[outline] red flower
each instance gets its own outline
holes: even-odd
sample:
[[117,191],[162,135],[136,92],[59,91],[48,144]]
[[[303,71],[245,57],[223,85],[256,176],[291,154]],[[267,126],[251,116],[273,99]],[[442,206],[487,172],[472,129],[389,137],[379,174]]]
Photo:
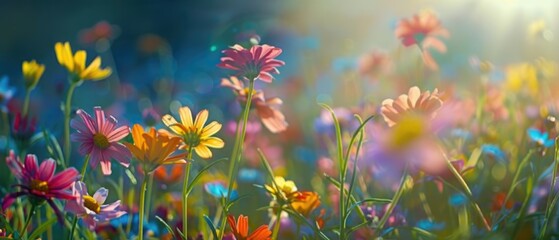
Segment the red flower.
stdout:
[[235,45],[228,49],[221,52],[226,56],[221,58],[221,63],[218,64],[219,67],[232,70],[237,71],[239,75],[252,81],[258,79],[269,83],[273,81],[272,73],[279,74],[277,68],[286,64],[282,61],[275,59],[282,51],[281,49],[273,46],[265,45],[254,45],[249,50],[239,45]]
[[257,228],[252,234],[248,235],[248,217],[241,215],[239,216],[236,223],[233,216],[229,215],[227,219],[232,231],[234,235],[237,240],[266,240],[271,239],[272,232],[268,229],[268,225],[263,225]]

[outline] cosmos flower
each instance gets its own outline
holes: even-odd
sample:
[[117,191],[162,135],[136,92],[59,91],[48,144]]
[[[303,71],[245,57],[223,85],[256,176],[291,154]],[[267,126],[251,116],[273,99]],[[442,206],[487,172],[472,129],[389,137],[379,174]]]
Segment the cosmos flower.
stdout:
[[77,110],[77,114],[82,120],[72,119],[71,123],[71,127],[78,131],[71,134],[71,140],[81,144],[78,150],[81,155],[90,155],[90,166],[95,169],[100,162],[103,175],[109,175],[112,173],[111,166],[111,158],[116,160],[125,167],[129,167],[131,154],[129,150],[122,144],[118,142],[129,134],[129,128],[126,126],[116,127],[117,121],[113,116],[106,117],[104,111],[99,107],[94,107],[95,115],[94,119],[82,109]]
[[119,217],[127,213],[120,210],[120,200],[110,204],[103,205],[106,200],[109,191],[107,189],[103,188],[98,189],[93,196],[89,196],[85,182],[78,181],[73,184],[72,193],[76,199],[71,201],[68,201],[65,207],[65,211],[71,212],[75,214],[83,220],[90,230],[94,230],[97,223],[103,223]]
[[19,158],[15,156],[14,152],[10,150],[10,153],[6,160],[7,165],[13,174],[21,184],[15,185],[20,188],[20,191],[6,195],[3,200],[2,205],[3,210],[7,209],[18,197],[27,196],[30,202],[35,205],[39,205],[45,201],[51,206],[57,215],[59,221],[63,222],[63,216],[53,200],[56,199],[71,200],[76,198],[70,193],[70,188],[74,182],[80,178],[79,172],[74,168],[69,168],[55,175],[56,162],[52,159],[46,159],[39,165],[36,155],[30,154],[27,155],[23,164],[20,162]]
[[189,107],[185,106],[179,108],[179,112],[181,123],[177,122],[175,118],[168,114],[162,117],[162,121],[173,133],[163,130],[162,132],[169,135],[182,137],[184,145],[180,148],[185,149],[192,148],[196,153],[196,154],[202,158],[207,159],[212,157],[212,153],[209,148],[224,148],[224,143],[222,139],[215,137],[211,137],[221,129],[222,125],[215,121],[214,121],[205,126],[208,118],[208,110],[203,110],[198,113],[194,121],[193,120],[191,111]]
[[41,64],[39,64],[34,60],[30,61],[24,61],[22,64],[22,71],[26,89],[30,90],[34,88],[38,83],[45,70],[45,65]]
[[303,191],[305,192],[300,192],[293,202],[292,201],[291,205],[296,211],[300,213],[306,217],[308,217],[311,212],[315,209],[319,207],[321,202],[318,193],[309,191]]
[[140,124],[135,124],[132,129],[132,135],[134,144],[128,143],[124,143],[128,148],[136,160],[140,161],[142,164],[143,171],[149,173],[153,172],[159,166],[164,165],[182,163],[187,163],[184,159],[187,155],[183,153],[174,154],[181,144],[181,138],[159,133],[153,128],[150,128],[149,132],[144,132],[144,128]]
[[86,53],[84,50],[80,50],[73,54],[71,48],[70,44],[68,42],[62,43],[59,42],[55,44],[55,50],[59,64],[67,69],[69,73],[71,73],[76,81],[87,80],[91,80],[95,81],[104,79],[111,75],[111,69],[107,67],[108,68],[100,69],[101,63],[101,57],[96,57],[86,68]]
[[408,47],[412,45],[416,45],[421,49],[424,62],[425,62],[426,66],[434,70],[438,69],[438,65],[430,54],[429,49],[433,48],[439,52],[445,53],[447,49],[444,43],[438,38],[441,37],[448,38],[450,34],[447,29],[444,28],[437,17],[432,12],[424,12],[415,15],[410,19],[404,19],[400,21],[395,32],[396,37],[401,39],[404,46]]
[[6,109],[6,105],[13,96],[15,92],[15,88],[8,85],[9,79],[7,76],[3,76],[0,80],[0,106],[4,112]]
[[283,66],[286,63],[275,58],[281,54],[282,50],[276,47],[267,45],[254,45],[249,50],[239,45],[235,45],[228,49],[221,52],[226,56],[221,58],[220,62],[218,65],[219,67],[232,70],[237,71],[239,77],[243,77],[251,81],[258,79],[268,83],[272,82],[273,78],[271,74],[279,74],[277,67]]
[[[272,98],[266,99],[263,92],[257,89],[253,94],[252,101],[252,105],[256,110],[258,116],[264,125],[269,130],[273,133],[277,133],[286,130],[288,125],[285,120],[285,116],[277,109],[283,102],[281,99],[276,97]],[[245,87],[242,81],[235,77],[232,77],[228,79],[224,78],[221,82],[221,86],[231,88],[236,95],[240,103],[244,105],[246,103],[249,89]]]
[[436,89],[431,93],[428,91],[421,93],[421,91],[416,85],[415,87],[410,88],[408,94],[402,94],[395,100],[391,99],[387,99],[382,102],[381,112],[385,121],[391,127],[397,124],[401,119],[407,115],[413,115],[424,116],[431,119],[435,117],[437,110],[441,107],[443,103],[439,96],[438,90]]
[[240,214],[236,222],[234,216],[228,214],[227,220],[230,226],[232,232],[236,239],[237,240],[264,240],[271,239],[272,232],[268,229],[268,225],[263,225],[259,227],[255,230],[249,235],[249,230],[248,217]]
[[543,132],[535,128],[529,128],[527,131],[529,137],[531,141],[535,142],[538,146],[547,148],[553,146],[555,142],[554,139],[549,137],[549,133],[545,132]]

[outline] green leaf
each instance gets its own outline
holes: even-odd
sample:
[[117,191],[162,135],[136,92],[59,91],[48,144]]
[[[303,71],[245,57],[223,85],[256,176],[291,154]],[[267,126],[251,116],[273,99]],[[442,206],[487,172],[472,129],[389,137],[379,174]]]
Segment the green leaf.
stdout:
[[[226,158],[223,158],[216,160],[207,165],[199,171],[192,181],[188,186],[187,191],[187,195],[189,195],[193,188],[197,183],[203,174],[215,165],[228,159]],[[192,163],[187,163],[190,164]]]
[[126,175],[129,179],[131,183],[135,185],[137,184],[137,180],[133,173],[132,173],[130,169],[126,168],[125,171]]
[[172,229],[163,219],[158,216],[155,216],[155,217],[160,223],[164,225],[168,232],[172,234],[174,240],[176,237],[173,230]]
[[464,169],[476,166],[480,157],[482,153],[482,150],[479,148],[475,148],[472,152],[469,159],[468,160],[464,168]]
[[51,218],[42,224],[32,232],[28,239],[35,239],[39,238],[41,234],[50,228],[57,220],[56,218]]
[[211,219],[206,215],[204,215],[204,219],[207,224],[210,228],[212,232],[214,239],[219,239],[218,236],[216,228],[213,223]]

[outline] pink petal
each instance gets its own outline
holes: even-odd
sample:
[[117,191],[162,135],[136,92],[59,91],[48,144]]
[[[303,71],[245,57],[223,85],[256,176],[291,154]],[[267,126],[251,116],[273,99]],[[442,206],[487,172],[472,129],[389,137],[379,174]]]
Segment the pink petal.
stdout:
[[53,177],[56,166],[56,164],[54,160],[52,159],[47,159],[40,164],[38,175],[39,173],[38,179],[42,181],[48,181]]
[[38,161],[36,155],[30,154],[29,153],[26,157],[25,162],[25,169],[24,169],[26,176],[32,178],[36,177],[36,176],[38,172]]
[[52,178],[50,182],[48,182],[49,190],[63,190],[68,188],[76,181],[80,178],[80,177],[79,173],[75,168],[71,167],[57,174]]
[[105,201],[108,195],[108,191],[109,192],[106,188],[99,188],[95,193],[93,197],[99,204],[103,204]]
[[112,171],[111,168],[111,164],[110,160],[103,160],[99,163],[101,164],[102,171],[104,175],[111,175]]
[[107,139],[108,137],[109,142],[115,142],[120,140],[127,136],[129,134],[129,130],[128,126],[121,126],[108,134]]

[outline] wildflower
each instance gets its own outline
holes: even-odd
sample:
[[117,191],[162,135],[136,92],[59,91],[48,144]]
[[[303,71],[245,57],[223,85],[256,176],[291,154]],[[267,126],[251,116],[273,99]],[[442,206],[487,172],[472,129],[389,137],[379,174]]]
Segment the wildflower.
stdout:
[[273,46],[265,45],[254,45],[249,50],[239,45],[235,45],[228,49],[221,52],[226,56],[221,58],[220,62],[218,65],[219,67],[232,70],[237,71],[240,77],[243,77],[251,81],[258,79],[268,83],[272,82],[273,78],[271,74],[279,74],[277,68],[286,64],[282,61],[275,59],[282,51],[281,49]]
[[25,61],[22,63],[22,67],[23,77],[25,82],[25,86],[27,90],[30,90],[34,88],[38,84],[39,80],[43,74],[45,69],[45,65],[41,64],[39,64],[34,60],[30,61]]
[[318,193],[314,192],[306,191],[302,192],[300,192],[296,198],[291,204],[292,207],[298,212],[307,217],[308,217],[310,213],[318,207],[320,206],[320,199]]
[[[156,168],[154,172],[154,178],[159,181],[168,184],[174,183],[178,181],[182,176],[183,175],[185,166],[182,164],[176,164],[174,165],[162,165]],[[169,172],[169,167],[171,168]]]
[[117,121],[113,116],[106,117],[104,111],[99,107],[94,107],[95,117],[94,119],[82,109],[77,110],[77,115],[83,120],[81,121],[72,118],[71,125],[77,132],[71,135],[71,140],[82,144],[78,150],[81,155],[90,155],[90,166],[95,169],[100,162],[104,176],[112,173],[110,160],[115,159],[123,166],[128,168],[130,161],[131,153],[124,145],[118,142],[129,134],[129,130],[127,126],[116,127]]
[[372,51],[374,52],[367,53],[362,56],[361,57],[358,62],[358,70],[361,75],[369,76],[372,80],[376,80],[378,75],[389,70],[391,66],[391,62],[389,56],[385,52],[379,51]]
[[268,225],[263,225],[257,228],[253,233],[249,235],[249,230],[248,217],[241,214],[237,219],[235,223],[235,219],[232,215],[228,215],[227,220],[230,226],[232,232],[236,239],[237,240],[264,240],[271,239],[272,232],[268,229]]
[[101,21],[97,23],[92,27],[84,29],[80,32],[80,39],[83,43],[90,44],[95,43],[101,40],[110,40],[114,38],[118,34],[119,30],[118,26],[112,25],[106,21]]
[[555,142],[552,138],[549,138],[549,133],[540,131],[540,130],[533,128],[529,128],[528,131],[528,136],[530,137],[531,141],[535,142],[539,147],[543,147],[547,148],[553,146]]
[[212,136],[220,130],[222,126],[219,122],[214,121],[205,126],[208,118],[208,110],[203,110],[198,113],[194,121],[193,120],[191,111],[189,107],[185,106],[179,108],[179,112],[181,123],[177,122],[175,118],[168,114],[162,117],[163,123],[172,130],[174,134],[164,131],[167,134],[173,135],[175,134],[182,138],[184,145],[180,148],[187,149],[192,149],[202,158],[212,158],[212,153],[209,148],[223,148],[224,144],[222,139]]
[[[277,109],[283,102],[281,99],[276,97],[272,98],[266,99],[263,92],[257,89],[252,96],[252,105],[256,110],[257,115],[265,126],[269,130],[273,133],[277,133],[286,130],[288,125],[285,120],[285,116]],[[244,105],[246,103],[249,89],[244,87],[244,84],[235,77],[231,77],[230,79],[222,78],[221,86],[227,87],[232,89],[237,96],[240,103]]]
[[13,96],[15,92],[15,88],[8,85],[9,78],[7,76],[3,76],[0,80],[0,106],[4,112],[5,110],[6,112],[6,105]]
[[80,50],[73,54],[71,48],[70,44],[68,42],[62,43],[59,42],[55,44],[55,49],[57,57],[59,64],[66,68],[73,76],[74,81],[78,82],[82,80],[94,80],[92,81],[101,80],[107,78],[111,73],[111,69],[107,67],[108,68],[100,69],[101,63],[101,57],[96,57],[86,68],[86,53],[84,50]]
[[18,112],[15,117],[13,124],[11,133],[14,139],[22,143],[27,142],[29,141],[35,132],[36,128],[36,120],[35,118],[31,118],[28,116],[22,116],[22,114]]
[[[383,206],[374,205],[372,206],[362,205],[361,208],[365,215],[368,220],[373,222],[373,224],[378,224],[390,206],[391,205],[387,204]],[[393,210],[386,223],[386,226],[393,227],[405,225],[407,223],[406,218],[400,208],[397,205],[396,208]]]
[[424,62],[431,69],[435,70],[439,67],[428,50],[432,47],[439,52],[444,53],[447,51],[445,44],[437,37],[449,38],[450,34],[441,24],[439,20],[432,12],[424,12],[415,15],[410,19],[405,19],[400,22],[395,32],[396,37],[401,39],[403,45],[407,47],[412,45],[416,45],[421,49]]
[[507,120],[509,117],[509,111],[507,107],[504,102],[505,100],[505,96],[504,92],[496,88],[491,88],[487,90],[485,105],[484,107],[485,111],[489,112],[492,119],[498,121]]
[[[209,194],[216,198],[223,198],[228,196],[228,192],[227,185],[222,181],[217,180],[219,181],[212,181],[204,184],[204,188],[208,194]],[[231,194],[231,199],[235,200],[238,196],[237,190],[233,190]]]
[[186,153],[174,154],[175,152],[181,144],[181,138],[158,133],[154,128],[150,128],[149,132],[145,132],[142,126],[138,124],[135,124],[132,129],[132,135],[134,144],[128,143],[124,143],[136,159],[142,163],[143,171],[146,173],[151,173],[158,167],[161,165],[175,164],[180,163],[186,163],[185,159]]
[[499,146],[492,144],[483,144],[481,147],[482,153],[492,157],[499,162],[504,164],[507,160],[507,157],[505,153]]
[[442,107],[442,101],[439,97],[438,89],[435,89],[432,94],[428,91],[421,93],[421,90],[417,86],[410,88],[408,94],[402,94],[395,100],[391,99],[387,99],[382,102],[381,112],[384,119],[390,127],[395,125],[405,116],[411,114],[422,116],[429,118],[434,118],[438,109]]
[[120,200],[110,204],[103,205],[108,195],[108,190],[104,188],[98,189],[93,196],[89,196],[85,182],[78,181],[73,184],[72,193],[76,198],[74,201],[68,201],[65,207],[65,211],[71,212],[75,214],[83,220],[90,230],[94,229],[97,223],[103,223],[119,217],[127,213],[120,210]]
[[536,67],[534,65],[527,63],[518,64],[512,65],[506,68],[506,77],[505,88],[511,91],[518,93],[525,93],[530,94],[535,97],[539,92],[538,72]]
[[23,164],[20,161],[11,150],[9,155],[6,159],[6,162],[13,175],[17,178],[19,182],[20,191],[6,195],[3,200],[2,205],[3,210],[9,207],[18,197],[27,196],[30,202],[34,205],[39,205],[46,201],[54,210],[61,223],[64,217],[52,199],[58,199],[71,200],[76,198],[69,191],[72,183],[80,178],[79,173],[75,168],[69,168],[55,175],[56,162],[52,159],[46,159],[39,165],[36,155],[30,154],[27,155]]
[[286,181],[284,177],[278,176],[277,175],[274,179],[274,183],[270,186],[271,185],[265,185],[265,189],[276,198],[285,199],[291,199],[297,196],[297,188],[294,182],[290,180]]

